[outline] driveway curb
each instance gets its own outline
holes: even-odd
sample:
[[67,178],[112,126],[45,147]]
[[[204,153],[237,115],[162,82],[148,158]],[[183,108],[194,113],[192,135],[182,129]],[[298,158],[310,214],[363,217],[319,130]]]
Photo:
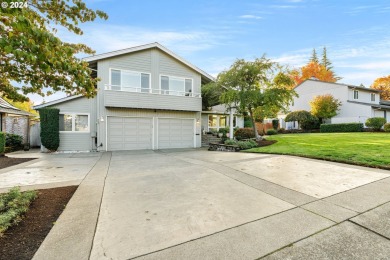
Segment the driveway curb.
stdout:
[[49,259],[55,259],[61,256],[61,259],[77,259],[81,260],[89,258],[99,213],[104,186],[111,158],[111,153],[105,152],[81,183],[63,212],[60,216],[52,229],[43,242],[33,258],[34,260]]

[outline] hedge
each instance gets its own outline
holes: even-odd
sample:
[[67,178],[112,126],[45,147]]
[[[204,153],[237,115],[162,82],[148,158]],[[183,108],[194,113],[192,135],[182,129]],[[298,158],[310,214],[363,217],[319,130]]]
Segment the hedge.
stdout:
[[341,124],[321,124],[320,129],[321,133],[341,132],[362,132],[363,128],[363,123],[345,123]]
[[234,136],[237,140],[247,139],[254,138],[255,136],[253,128],[240,128],[235,131]]
[[390,123],[386,123],[384,126],[384,131],[386,132],[390,132]]
[[46,148],[51,151],[55,151],[58,149],[60,141],[59,136],[59,109],[53,108],[44,108],[39,110],[40,119],[41,125],[41,132],[40,134],[42,145]]
[[5,149],[5,134],[4,132],[0,132],[0,155],[4,155]]

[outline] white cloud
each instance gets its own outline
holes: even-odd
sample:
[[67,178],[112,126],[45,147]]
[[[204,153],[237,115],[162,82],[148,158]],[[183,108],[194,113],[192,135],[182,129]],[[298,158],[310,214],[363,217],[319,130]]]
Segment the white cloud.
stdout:
[[254,19],[258,20],[259,19],[264,19],[260,16],[252,15],[243,15],[239,16],[239,18],[246,19]]

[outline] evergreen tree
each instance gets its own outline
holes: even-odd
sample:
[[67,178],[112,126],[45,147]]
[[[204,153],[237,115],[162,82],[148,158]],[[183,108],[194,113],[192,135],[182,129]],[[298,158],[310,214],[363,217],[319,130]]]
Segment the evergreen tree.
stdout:
[[309,61],[310,62],[316,63],[318,64],[319,62],[315,48],[313,48],[312,56],[311,57]]
[[328,59],[327,54],[327,50],[325,46],[324,45],[322,56],[322,60],[321,65],[323,65],[328,71],[332,70],[333,66],[331,66],[332,64],[330,60]]

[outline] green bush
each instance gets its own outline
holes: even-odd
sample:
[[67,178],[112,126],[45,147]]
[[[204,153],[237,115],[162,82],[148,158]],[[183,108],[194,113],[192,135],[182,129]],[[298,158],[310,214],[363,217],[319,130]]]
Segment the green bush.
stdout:
[[51,151],[55,151],[58,149],[60,141],[59,138],[59,109],[53,108],[44,108],[39,110],[41,125],[41,132],[40,134],[42,145],[46,148]]
[[236,145],[237,143],[238,142],[232,139],[227,139],[224,143],[224,144],[229,145]]
[[37,197],[37,191],[31,191],[21,192],[19,187],[15,187],[17,188],[12,188],[9,192],[4,194],[0,194],[0,238],[2,233],[6,230],[11,226],[17,224],[21,220],[23,215],[28,211],[30,203]]
[[5,149],[5,135],[7,135],[3,132],[0,132],[0,155],[4,155]]
[[240,128],[235,131],[234,135],[237,140],[247,139],[254,138],[255,136],[253,128]]
[[229,127],[224,127],[226,128],[220,128],[218,132],[224,134],[230,133],[229,132]]
[[10,147],[12,151],[15,151],[23,148],[23,137],[19,135],[14,134],[6,133],[5,140],[5,145],[6,147]]
[[266,132],[267,135],[276,135],[278,133],[277,130],[273,129],[268,129]]
[[390,123],[386,123],[384,126],[384,131],[386,132],[390,132]]
[[366,121],[366,126],[372,128],[376,131],[380,131],[380,130],[385,123],[386,123],[386,119],[381,117],[375,117],[371,118],[368,118]]
[[300,122],[300,128],[303,130],[307,131],[315,129],[319,129],[320,127],[320,122],[318,118],[314,116],[312,116],[305,119]]
[[344,123],[342,124],[321,124],[320,129],[321,133],[342,132],[362,132],[363,128],[363,124],[361,123]]
[[236,143],[240,148],[242,150],[250,149],[253,148],[258,147],[258,144],[253,140],[250,140],[246,141],[239,141]]
[[253,124],[251,118],[247,116],[245,116],[244,119],[244,128],[248,128],[253,127]]
[[277,119],[273,119],[272,122],[273,129],[278,130],[279,122],[279,120]]

